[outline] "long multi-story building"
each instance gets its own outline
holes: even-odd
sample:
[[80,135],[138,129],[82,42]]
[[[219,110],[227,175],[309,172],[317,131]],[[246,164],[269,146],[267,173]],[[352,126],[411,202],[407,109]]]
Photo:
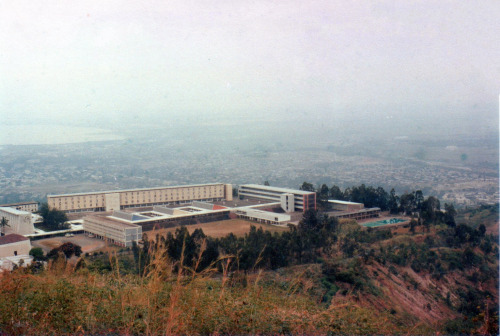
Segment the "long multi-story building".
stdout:
[[215,184],[208,184],[149,188],[122,190],[82,193],[55,195],[47,195],[48,205],[52,208],[56,208],[67,213],[78,212],[113,211],[126,208],[173,204],[185,204],[195,201],[208,201],[208,202],[225,200],[232,201],[232,184],[213,183]]
[[316,209],[316,193],[314,192],[275,187],[253,184],[248,184],[239,186],[239,196],[245,198],[263,200],[267,201],[280,202],[282,209],[287,212],[302,211],[304,212],[309,209]]

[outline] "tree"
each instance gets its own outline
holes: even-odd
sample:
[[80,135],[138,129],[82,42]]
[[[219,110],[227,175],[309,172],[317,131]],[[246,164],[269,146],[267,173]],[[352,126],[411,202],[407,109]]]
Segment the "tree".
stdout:
[[1,234],[2,237],[4,234],[4,228],[7,226],[11,227],[10,226],[8,223],[9,222],[7,218],[3,217],[2,218],[0,222]]
[[412,193],[406,193],[401,196],[400,201],[400,212],[404,212],[406,215],[410,215],[416,208],[416,200],[415,195],[412,191]]
[[388,207],[390,211],[391,214],[397,214],[399,211],[399,198],[396,194],[394,188],[392,188],[389,195],[388,203]]
[[333,199],[338,200],[344,200],[344,194],[338,186],[334,185],[330,188],[330,195]]
[[268,182],[267,179],[264,183],[264,186],[270,186],[269,180]]
[[439,200],[435,197],[434,196],[430,196],[423,202],[422,207],[422,217],[424,220],[424,225],[426,225],[432,222],[435,222],[437,217],[436,213],[440,210],[440,204]]
[[81,247],[78,245],[74,244],[70,242],[67,242],[58,247],[53,249],[47,254],[47,258],[56,258],[59,254],[59,252],[63,252],[66,257],[66,258],[70,258],[73,255],[77,256],[77,257],[81,255],[82,251]]
[[423,202],[424,202],[424,198],[423,193],[421,190],[417,190],[415,193],[415,199],[416,207],[418,211],[421,211]]
[[457,213],[453,205],[454,204],[449,204],[445,203],[444,207],[445,211],[445,214],[444,218],[445,222],[448,226],[454,227],[456,226],[455,217]]
[[376,192],[377,198],[376,205],[381,208],[382,211],[388,210],[388,200],[389,196],[387,192],[381,187],[377,187]]
[[410,226],[410,232],[415,233],[415,229],[418,224],[418,222],[413,218],[412,218],[409,224]]
[[326,184],[323,184],[320,188],[317,193],[317,198],[318,202],[321,207],[322,208],[326,208],[327,204],[328,206],[329,189]]
[[309,191],[314,192],[315,190],[313,184],[307,182],[303,182],[302,187],[301,185],[300,190],[307,191]]
[[66,223],[68,219],[65,213],[61,211],[54,208],[50,208],[47,203],[42,203],[42,204],[38,213],[42,216],[43,220],[43,227],[49,230],[55,231],[56,230],[66,229],[69,226]]
[[33,256],[34,260],[37,261],[42,261],[46,260],[43,250],[39,247],[34,247],[29,251],[29,255]]

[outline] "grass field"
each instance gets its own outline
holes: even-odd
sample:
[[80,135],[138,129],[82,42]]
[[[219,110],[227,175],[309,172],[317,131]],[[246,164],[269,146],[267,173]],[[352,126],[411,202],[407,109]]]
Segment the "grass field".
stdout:
[[[252,225],[258,228],[261,227],[265,230],[273,232],[283,232],[288,230],[288,227],[283,227],[256,223],[239,219],[232,219],[228,220],[185,226],[191,234],[196,228],[201,228],[206,235],[216,238],[225,236],[231,232],[237,236],[242,236],[249,232],[250,228]],[[170,232],[174,233],[177,227],[173,227],[171,228],[163,229],[152,231],[144,232],[150,238],[154,238],[158,234],[164,235]]]

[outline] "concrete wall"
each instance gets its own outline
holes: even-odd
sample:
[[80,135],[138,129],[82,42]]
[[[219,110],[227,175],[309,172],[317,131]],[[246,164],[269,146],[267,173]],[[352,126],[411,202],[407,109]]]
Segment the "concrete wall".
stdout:
[[226,184],[225,187],[225,199],[228,201],[232,201],[233,199],[233,192],[232,185],[230,184]]
[[88,216],[84,218],[83,225],[83,230],[93,234],[100,238],[110,241],[115,244],[128,247],[132,246],[132,242],[140,240],[142,237],[142,229],[139,225],[123,223],[116,220],[115,221],[95,216]]
[[35,231],[33,223],[32,216],[31,212],[23,211],[11,208],[2,207],[0,210],[0,218],[5,217],[8,221],[8,226],[4,228],[4,234],[16,233],[22,235],[33,234]]
[[120,210],[120,194],[118,193],[108,193],[106,194],[105,195],[105,211],[109,211]]
[[29,255],[29,251],[31,250],[31,245],[29,240],[26,240],[22,241],[8,244],[4,244],[0,245],[0,258],[12,256],[15,256],[17,251],[17,255]]
[[247,219],[253,220],[270,224],[283,224],[291,220],[291,216],[287,214],[281,214],[249,208],[238,208],[233,212],[240,217]]
[[282,209],[286,212],[294,212],[294,195],[289,193],[285,193],[287,194],[282,194],[280,197],[280,202]]

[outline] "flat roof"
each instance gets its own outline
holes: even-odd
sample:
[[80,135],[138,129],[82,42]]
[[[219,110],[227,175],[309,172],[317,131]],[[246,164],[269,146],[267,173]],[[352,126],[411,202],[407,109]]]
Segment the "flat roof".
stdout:
[[328,202],[333,203],[349,205],[362,205],[363,203],[354,202],[338,200],[328,200]]
[[8,207],[20,205],[24,205],[39,204],[39,202],[35,201],[30,201],[28,202],[21,202],[5,204],[0,204],[0,207]]
[[381,211],[381,209],[377,207],[373,207],[375,208],[364,208],[359,210],[351,211],[330,211],[326,213],[329,215],[335,216],[338,215],[344,215],[361,214],[369,212],[377,211]]
[[173,186],[154,187],[148,188],[125,189],[113,190],[102,191],[88,192],[79,193],[59,194],[47,195],[47,197],[51,197],[72,196],[86,195],[95,194],[102,194],[113,193],[141,191],[152,190],[166,189],[175,188],[182,188],[195,187],[204,186],[221,185],[225,185],[225,183],[210,183],[206,184],[195,184],[191,185]]
[[0,207],[0,210],[13,214],[18,215],[23,215],[30,214],[31,216],[31,212],[20,210],[14,208],[8,207]]
[[133,228],[140,227],[140,226],[130,221],[124,221],[124,220],[120,218],[107,215],[91,215],[93,216],[88,216],[83,220],[90,220],[95,219],[117,227],[129,228]]
[[268,186],[261,185],[255,184],[245,184],[240,186],[241,187],[255,188],[258,189],[272,191],[284,193],[288,193],[305,195],[314,194],[315,192],[299,190],[287,188]]

